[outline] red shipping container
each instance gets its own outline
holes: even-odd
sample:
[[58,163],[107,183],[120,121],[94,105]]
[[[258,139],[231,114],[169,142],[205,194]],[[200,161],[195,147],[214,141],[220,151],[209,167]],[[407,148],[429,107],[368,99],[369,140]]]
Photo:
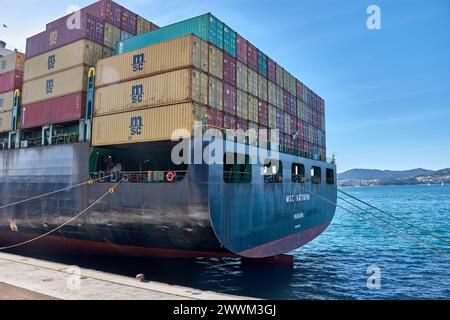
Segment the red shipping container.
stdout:
[[2,75],[0,75],[0,94],[3,93],[15,90],[16,89],[22,89],[23,73],[20,71],[15,70]]
[[236,117],[228,114],[224,114],[224,118],[223,122],[225,130],[226,129],[230,129],[235,130],[236,128]]
[[259,101],[259,113],[258,111],[259,123],[260,125],[266,127],[268,126],[268,104],[265,102]]
[[248,46],[248,42],[238,34],[237,35],[236,39],[237,55],[237,59],[246,65],[247,65],[248,60],[247,53]]
[[26,50],[26,57],[27,59],[44,53],[74,42],[83,39],[87,39],[103,44],[104,38],[104,25],[98,17],[86,14],[81,17],[81,28],[68,29],[66,25],[61,25],[33,36],[27,39]]
[[276,83],[276,64],[272,59],[268,58],[268,79],[274,83]]
[[232,115],[236,115],[237,95],[236,87],[232,86],[228,84],[224,84],[224,111]]
[[284,132],[284,127],[285,129],[284,122],[284,112],[282,110],[278,109],[277,110],[277,128],[280,132]]
[[85,116],[86,94],[84,93],[78,93],[28,105],[22,107],[21,114],[21,122],[22,128],[32,128],[50,124],[55,124],[71,122],[80,120]]
[[285,90],[283,90],[284,98],[284,111],[290,113],[291,113],[291,96],[289,92]]
[[[109,22],[117,27],[122,28],[122,21],[124,13],[125,8],[118,4],[110,0],[100,0],[80,10],[81,16],[84,16],[85,14],[89,14],[98,18],[104,23]],[[62,26],[66,26],[69,19],[74,14],[70,14],[51,22],[46,25],[46,30],[54,29],[54,28]],[[135,31],[130,33],[136,33],[136,29]],[[136,18],[136,25],[137,23],[137,16]]]
[[224,54],[224,66],[223,70],[224,74],[224,82],[230,84],[234,86],[236,86],[237,82],[237,66],[236,59],[229,55],[225,53]]
[[297,119],[297,123],[298,139],[301,140],[306,140],[304,139],[305,135],[304,130],[305,130],[304,125],[304,121],[300,119]]
[[296,80],[296,88],[297,96],[298,98],[302,98],[303,86],[302,82],[298,80]]
[[224,116],[223,112],[216,109],[210,108],[208,110],[208,124],[212,127],[219,129],[223,128],[224,126],[223,119],[224,121]]
[[256,71],[258,71],[258,51],[256,47],[254,46],[249,42],[248,41],[247,50],[247,59],[248,59],[247,63],[250,68]]

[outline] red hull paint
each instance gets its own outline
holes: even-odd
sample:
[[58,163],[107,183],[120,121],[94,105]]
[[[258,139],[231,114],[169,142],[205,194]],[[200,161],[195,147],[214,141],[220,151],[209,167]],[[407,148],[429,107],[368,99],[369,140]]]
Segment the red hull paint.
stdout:
[[241,256],[249,258],[262,258],[274,256],[278,255],[282,253],[288,252],[298,248],[310,242],[318,236],[325,231],[326,228],[330,225],[331,221],[326,223],[303,231],[286,237],[239,253],[237,253]]
[[[193,251],[156,248],[149,248],[130,246],[115,245],[111,243],[103,243],[64,238],[57,236],[48,236],[31,243],[23,246],[14,250],[26,252],[47,252],[65,254],[75,254],[88,255],[111,256],[136,257],[159,257],[182,258],[211,257],[238,257],[237,255],[226,251],[222,252],[213,252]],[[37,234],[31,235],[26,235],[18,233],[8,232],[0,232],[1,243],[0,247],[17,244],[28,240],[38,236]]]
[[[202,257],[228,257],[263,258],[274,256],[296,249],[308,243],[318,236],[328,227],[331,222],[324,224],[248,250],[235,254],[226,251],[218,252],[187,251],[183,250],[155,248],[149,248],[130,246],[115,245],[111,243],[104,243],[63,238],[58,236],[48,236],[30,244],[20,247],[19,251],[32,252],[49,252],[67,254],[100,255],[105,256],[153,257],[191,258]],[[0,232],[1,246],[12,245],[23,242],[39,235],[26,235],[18,233],[8,232]]]

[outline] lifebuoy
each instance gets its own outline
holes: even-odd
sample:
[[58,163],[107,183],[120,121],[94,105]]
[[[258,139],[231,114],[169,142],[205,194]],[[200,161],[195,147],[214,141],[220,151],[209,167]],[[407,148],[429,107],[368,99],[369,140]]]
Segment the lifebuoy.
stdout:
[[174,172],[170,171],[169,171],[166,176],[167,181],[169,182],[173,182],[175,178],[175,176],[176,176]]

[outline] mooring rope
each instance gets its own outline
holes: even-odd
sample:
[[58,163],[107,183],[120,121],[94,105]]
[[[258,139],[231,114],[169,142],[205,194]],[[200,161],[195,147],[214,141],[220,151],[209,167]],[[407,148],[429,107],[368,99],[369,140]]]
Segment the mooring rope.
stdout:
[[85,182],[74,185],[50,192],[36,196],[35,196],[22,200],[12,203],[6,205],[0,206],[0,210],[3,209],[20,204],[24,203],[41,198],[51,195],[77,188],[85,185],[92,184],[100,180],[106,179],[113,176],[114,175],[112,175],[104,177],[90,180],[89,180]]
[[[342,209],[347,212],[357,216],[372,224],[373,224],[393,235],[397,236],[407,241],[420,246],[421,247],[428,250],[433,253],[437,255],[445,261],[450,262],[450,256],[447,252],[443,253],[439,252],[440,249],[437,249],[433,246],[429,246],[425,244],[424,245],[422,240],[416,241],[405,235],[392,230],[377,222],[367,217],[362,213],[355,212],[328,199],[310,190],[308,190],[303,186],[304,191],[313,195],[337,207]],[[408,234],[410,233],[405,233]]]
[[126,179],[122,179],[116,184],[112,187],[104,194],[94,202],[85,209],[65,222],[59,226],[43,234],[29,240],[16,244],[0,248],[0,251],[2,251],[15,248],[34,242],[51,234],[59,230],[70,223],[79,218],[79,217],[87,212],[93,207],[100,202],[110,194],[114,193],[116,188]]
[[447,240],[428,231],[418,227],[407,221],[397,216],[386,211],[376,207],[370,204],[347,193],[343,191],[338,189],[338,193],[339,192],[363,204],[371,208],[391,217],[400,221],[417,230],[423,234],[430,236],[448,245],[450,245],[450,241]]

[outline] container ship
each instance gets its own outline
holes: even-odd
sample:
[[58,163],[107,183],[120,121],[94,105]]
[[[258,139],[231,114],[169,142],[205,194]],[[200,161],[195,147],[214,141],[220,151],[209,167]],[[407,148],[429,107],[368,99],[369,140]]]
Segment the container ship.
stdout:
[[[92,205],[88,212],[56,231],[16,249],[23,250],[108,255],[186,257],[226,257],[263,258],[276,256],[301,247],[319,236],[329,225],[334,217],[336,197],[336,165],[326,159],[325,103],[323,99],[238,33],[210,13],[163,27],[158,26],[112,1],[102,0],[48,24],[45,31],[29,38],[25,54],[3,48],[0,65],[0,247],[8,247],[47,234]],[[115,192],[102,199],[112,187]],[[174,161],[174,154],[180,158],[188,161]],[[204,137],[214,131],[214,137]]]

